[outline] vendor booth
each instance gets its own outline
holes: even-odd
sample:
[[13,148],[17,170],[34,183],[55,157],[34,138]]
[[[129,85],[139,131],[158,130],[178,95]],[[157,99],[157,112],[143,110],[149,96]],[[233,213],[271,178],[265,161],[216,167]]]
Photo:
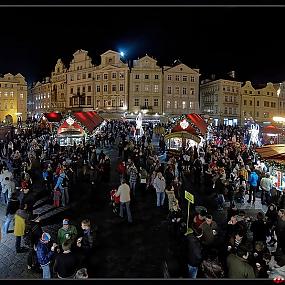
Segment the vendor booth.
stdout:
[[188,149],[195,146],[199,149],[199,144],[203,143],[205,135],[207,131],[207,126],[206,122],[202,118],[202,117],[196,114],[187,114],[189,115],[184,115],[180,117],[175,120],[175,124],[170,133],[164,136],[166,147],[168,152],[178,152],[183,149]]
[[79,144],[86,140],[90,136],[91,136],[96,129],[100,126],[104,119],[95,112],[89,111],[91,112],[75,112],[71,113],[71,112],[64,116],[58,115],[56,116],[51,113],[45,114],[46,119],[58,124],[53,126],[53,128],[56,132],[56,136],[61,146],[73,146],[75,142],[75,144]]
[[284,133],[282,129],[272,125],[268,125],[270,126],[263,127],[262,130],[262,134],[263,144],[276,144],[280,143],[281,140],[282,142],[282,138],[284,135]]
[[261,158],[265,160],[265,163],[271,176],[272,181],[275,189],[281,191],[285,188],[285,144],[279,144],[277,145],[269,145],[257,148],[256,147],[256,151]]

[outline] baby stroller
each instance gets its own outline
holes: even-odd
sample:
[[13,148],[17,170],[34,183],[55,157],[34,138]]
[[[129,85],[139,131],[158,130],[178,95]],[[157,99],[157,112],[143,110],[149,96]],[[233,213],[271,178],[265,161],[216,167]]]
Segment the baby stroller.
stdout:
[[110,197],[111,201],[110,204],[112,205],[113,211],[114,214],[119,215],[120,201],[120,196],[116,197],[115,195],[117,191],[117,189],[112,189],[110,192]]

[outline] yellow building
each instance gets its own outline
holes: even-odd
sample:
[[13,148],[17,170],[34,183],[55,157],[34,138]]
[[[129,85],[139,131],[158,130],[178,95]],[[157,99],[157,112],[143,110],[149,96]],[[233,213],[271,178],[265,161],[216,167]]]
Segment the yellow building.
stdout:
[[137,60],[133,60],[133,67],[131,68],[130,75],[129,102],[129,111],[136,113],[143,109],[144,109],[149,113],[157,114],[162,114],[162,108],[163,103],[162,99],[163,79],[162,68],[159,67],[156,60],[147,55]]
[[35,116],[39,117],[44,113],[50,112],[54,110],[53,109],[51,105],[51,82],[49,77],[47,77],[41,82],[37,81],[39,82],[34,83],[31,89],[31,97],[33,101],[33,110],[32,115],[37,115]]
[[88,55],[88,52],[84,50],[78,50],[73,54],[73,58],[71,62],[68,70],[67,75],[66,110],[74,110],[89,111],[94,109],[94,103],[93,80],[93,74],[94,66],[91,59]]
[[240,123],[240,106],[241,99],[240,94],[241,82],[235,81],[233,76],[230,77],[233,79],[217,79],[216,81],[214,77],[210,80],[208,79],[202,81],[200,87],[201,109],[201,113],[211,118],[214,125],[222,124],[223,125],[236,125]]
[[66,83],[67,77],[67,70],[64,65],[60,58],[58,59],[56,64],[54,70],[51,75],[51,107],[52,111],[65,112],[66,101],[67,81]]
[[170,67],[164,66],[163,71],[164,75],[163,82],[163,112],[170,115],[179,115],[187,113],[199,113],[199,73],[199,69],[193,69],[189,67],[182,63],[178,63],[176,66]]
[[241,109],[241,119],[242,123],[247,120],[253,120],[259,123],[267,122],[271,122],[273,116],[279,115],[279,100],[277,95],[277,91],[272,83],[268,83],[262,86],[260,85],[252,85],[251,81],[246,81],[244,85],[241,88],[241,96],[242,100]]
[[21,117],[22,121],[25,121],[27,118],[27,83],[24,78],[21,74],[13,75],[9,73],[4,75],[4,76],[0,78],[0,121],[3,122],[3,121],[13,123],[17,123],[18,118]]
[[129,68],[127,64],[122,61],[120,57],[120,53],[110,50],[109,50],[101,55],[101,61],[100,65],[95,67],[94,72],[94,81],[95,109],[99,110],[120,112],[128,110],[128,88]]

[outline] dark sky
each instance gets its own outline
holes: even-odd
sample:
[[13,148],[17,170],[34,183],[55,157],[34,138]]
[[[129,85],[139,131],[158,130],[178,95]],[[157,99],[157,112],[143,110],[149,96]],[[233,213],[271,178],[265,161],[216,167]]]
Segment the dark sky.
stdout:
[[80,48],[88,51],[95,64],[99,64],[100,54],[110,49],[124,51],[129,59],[135,59],[148,53],[156,58],[161,65],[168,65],[178,58],[184,63],[192,67],[198,67],[202,75],[214,73],[223,73],[234,69],[241,80],[251,80],[255,82],[276,82],[285,80],[285,49],[283,44],[284,32],[284,8],[230,8],[160,7],[156,8],[152,7],[143,8],[135,7],[91,7],[61,8],[57,7],[25,8],[1,8],[0,74],[21,72],[29,82],[48,76],[60,56],[67,65],[71,61],[73,53]]

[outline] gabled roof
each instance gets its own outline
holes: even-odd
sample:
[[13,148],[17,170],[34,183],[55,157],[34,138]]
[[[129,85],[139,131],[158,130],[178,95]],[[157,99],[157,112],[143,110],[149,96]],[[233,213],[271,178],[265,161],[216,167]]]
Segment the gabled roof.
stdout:
[[109,53],[111,53],[120,54],[118,52],[111,50],[109,50],[107,51],[102,54],[101,55],[101,56],[105,55]]
[[104,119],[95,112],[94,111],[90,111],[88,112],[75,112],[74,115],[77,120],[87,128],[90,133],[94,131],[104,120]]
[[164,66],[164,71],[179,71],[182,69],[180,68],[185,69],[189,72],[194,73],[198,73],[198,74],[200,73],[196,70],[195,70],[188,66],[182,63],[181,63],[179,64],[178,64],[172,67]]

